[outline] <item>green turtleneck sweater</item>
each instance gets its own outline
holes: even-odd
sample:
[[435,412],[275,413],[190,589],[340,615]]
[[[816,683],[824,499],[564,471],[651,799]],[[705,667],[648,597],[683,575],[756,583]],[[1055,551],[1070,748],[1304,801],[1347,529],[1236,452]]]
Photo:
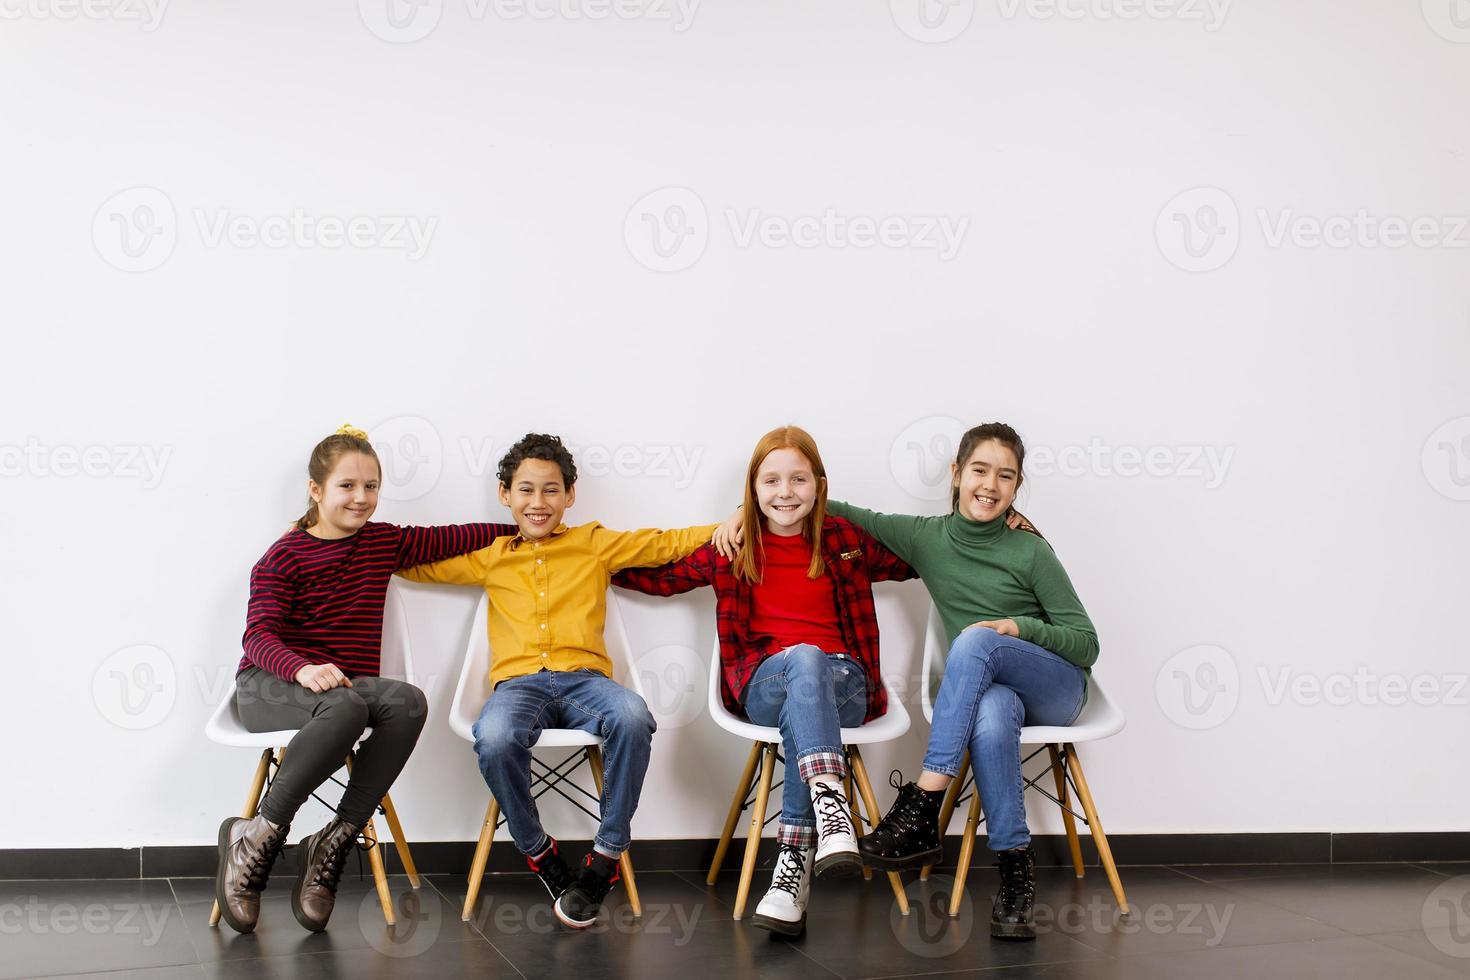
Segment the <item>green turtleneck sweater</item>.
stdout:
[[1097,661],[1099,648],[1095,630],[1064,569],[1047,542],[1033,533],[1008,529],[1003,517],[987,522],[975,522],[955,512],[942,516],[918,516],[878,513],[838,501],[828,501],[828,512],[854,522],[919,572],[937,608],[950,644],[967,627],[983,620],[1012,619],[1017,625],[1021,638],[1038,645],[1087,670]]

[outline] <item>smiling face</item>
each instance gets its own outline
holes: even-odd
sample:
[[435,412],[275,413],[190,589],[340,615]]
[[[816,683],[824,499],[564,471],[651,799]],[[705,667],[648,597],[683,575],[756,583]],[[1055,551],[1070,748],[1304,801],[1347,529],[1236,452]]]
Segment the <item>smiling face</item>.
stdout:
[[370,519],[377,506],[381,474],[375,459],[361,452],[345,452],[338,459],[322,485],[309,480],[308,490],[312,500],[317,504],[318,522],[310,528],[310,533],[322,538],[341,538],[355,533]]
[[534,540],[546,538],[561,523],[564,511],[574,503],[575,488],[566,488],[561,468],[556,462],[542,459],[523,459],[517,467],[509,487],[502,484],[499,489],[500,502],[509,508],[523,537]]
[[814,474],[812,463],[800,452],[791,448],[774,449],[767,454],[757,468],[753,489],[767,528],[771,533],[784,536],[793,536],[802,533],[805,521],[812,511],[817,498],[820,481]]
[[973,521],[989,522],[1005,514],[1013,503],[1020,484],[1020,466],[1014,451],[994,438],[977,443],[962,468],[952,463],[952,485],[958,488],[958,510],[961,515]]

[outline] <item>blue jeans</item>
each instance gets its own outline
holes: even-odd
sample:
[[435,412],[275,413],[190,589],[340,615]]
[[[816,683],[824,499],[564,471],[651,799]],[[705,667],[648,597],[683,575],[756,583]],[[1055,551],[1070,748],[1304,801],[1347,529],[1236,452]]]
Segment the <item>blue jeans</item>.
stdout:
[[930,740],[922,767],[935,773],[958,777],[963,751],[969,748],[975,781],[986,819],[988,846],[997,851],[1025,846],[1030,840],[1025,814],[1019,738],[1023,724],[1058,726],[1071,725],[1083,707],[1086,673],[1063,658],[1032,643],[985,628],[970,628],[961,633],[950,648],[938,697],[935,702]]
[[847,774],[839,728],[860,726],[866,714],[867,679],[861,666],[842,654],[829,654],[811,644],[797,644],[765,659],[747,684],[743,697],[749,719],[757,725],[780,728],[785,760],[782,806],[778,837],[788,843],[811,847],[815,842],[815,814],[806,780],[819,775],[835,776],[839,781]]
[[656,724],[642,696],[591,670],[562,672],[544,671],[507,679],[496,686],[473,729],[480,771],[504,814],[512,837],[520,852],[534,856],[550,843],[541,825],[530,787],[531,747],[544,728],[578,729],[603,738],[603,790],[600,802],[601,822],[593,844],[611,856],[621,855],[630,844],[630,823],[640,796]]

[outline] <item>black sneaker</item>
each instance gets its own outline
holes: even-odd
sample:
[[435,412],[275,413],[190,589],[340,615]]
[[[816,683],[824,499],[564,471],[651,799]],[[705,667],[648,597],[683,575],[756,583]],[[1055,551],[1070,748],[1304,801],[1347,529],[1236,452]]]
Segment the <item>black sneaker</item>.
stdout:
[[576,929],[583,929],[592,925],[595,921],[602,904],[612,886],[620,880],[618,862],[594,851],[586,856],[579,875],[557,900],[554,906],[555,915],[564,925]]
[[885,817],[869,834],[859,838],[858,844],[864,865],[886,871],[910,870],[941,862],[943,850],[938,825],[938,815],[943,796],[942,792],[928,792],[920,789],[915,782],[902,783],[899,771],[893,770],[889,784],[898,790],[897,798]]
[[1036,936],[1034,916],[1034,852],[1029,844],[1023,847],[995,852],[1000,875],[1000,887],[993,901],[991,921],[991,937],[1012,940],[1034,940]]
[[527,864],[531,871],[535,873],[546,888],[552,900],[557,900],[573,882],[574,878],[570,868],[560,856],[558,844],[554,838],[549,838],[550,842],[548,847],[539,858],[526,857]]

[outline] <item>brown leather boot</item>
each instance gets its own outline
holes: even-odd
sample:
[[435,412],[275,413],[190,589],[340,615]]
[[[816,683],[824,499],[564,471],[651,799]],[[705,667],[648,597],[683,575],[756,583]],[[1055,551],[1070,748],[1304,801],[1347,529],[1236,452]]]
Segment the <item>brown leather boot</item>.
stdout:
[[258,814],[253,818],[231,817],[222,822],[218,837],[219,857],[215,889],[222,919],[238,933],[251,933],[255,928],[259,917],[260,893],[266,888],[270,869],[284,844],[289,827],[275,824]]
[[345,862],[360,829],[334,818],[324,828],[300,842],[301,870],[292,892],[293,911],[298,922],[305,928],[314,932],[324,931],[334,908],[337,887]]

